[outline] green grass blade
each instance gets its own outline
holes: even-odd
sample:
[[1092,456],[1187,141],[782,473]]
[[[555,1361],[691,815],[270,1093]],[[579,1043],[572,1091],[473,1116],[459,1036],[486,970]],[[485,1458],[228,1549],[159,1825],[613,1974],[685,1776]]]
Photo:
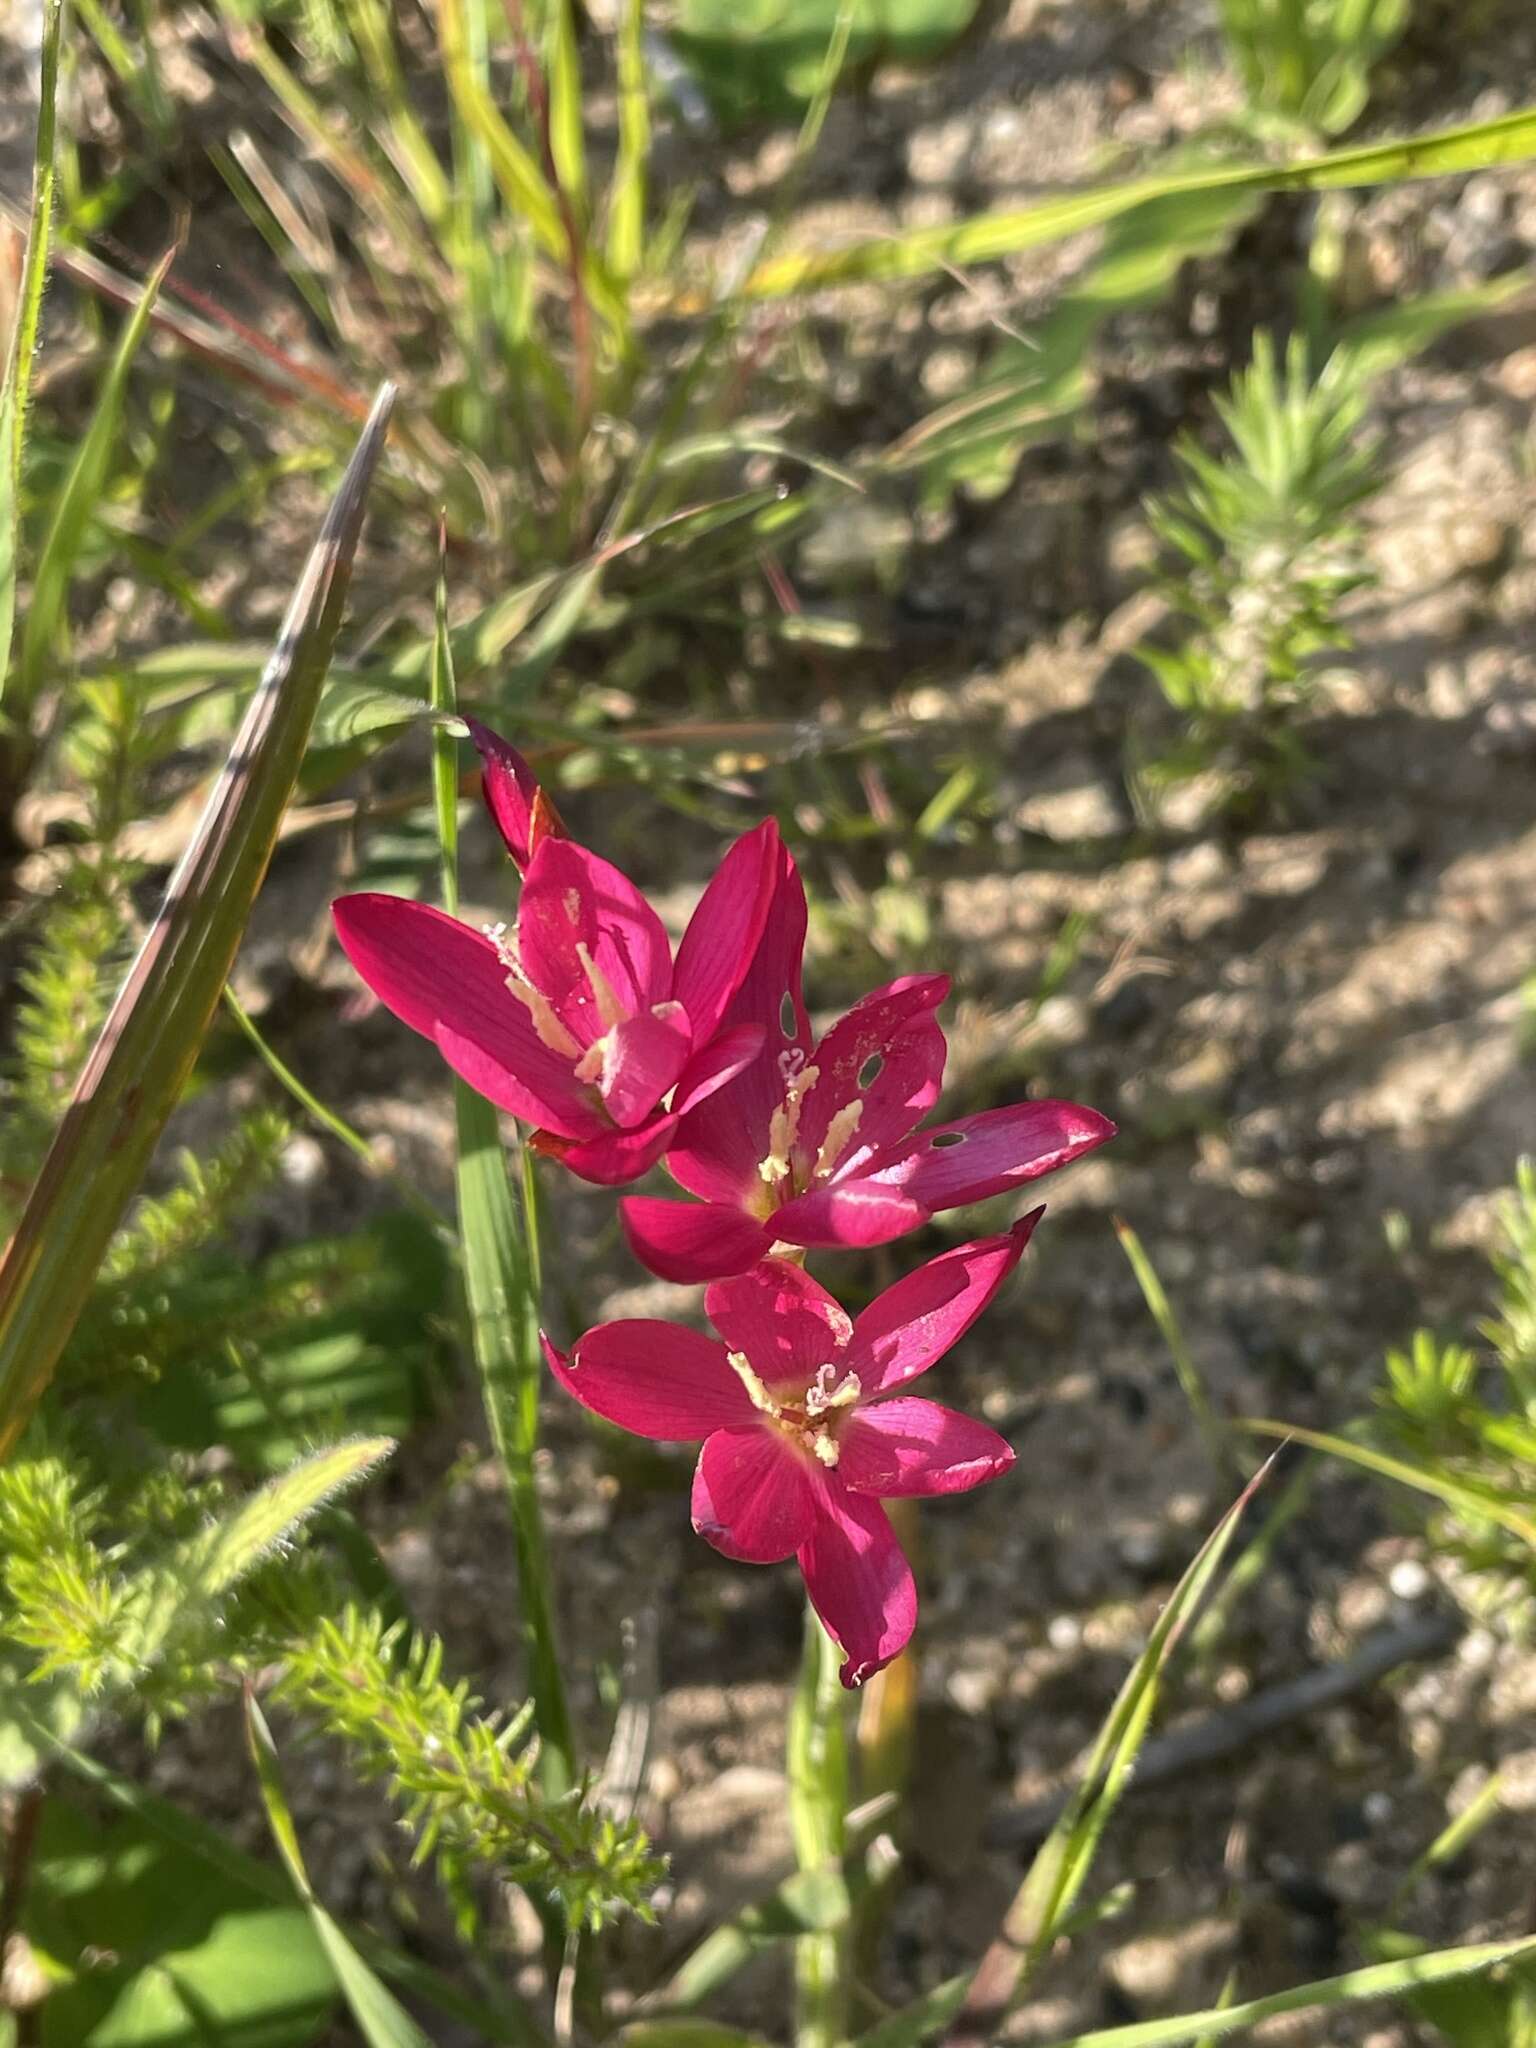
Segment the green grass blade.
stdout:
[[1429,1987],[1483,1974],[1503,1964],[1525,1961],[1536,1955],[1536,1939],[1527,1938],[1508,1942],[1469,1945],[1366,1967],[1265,1997],[1185,2015],[1085,2033],[1058,2044],[1058,2048],[1179,2048],[1202,2037],[1218,2039],[1288,2013],[1338,2007],[1370,2000],[1405,1997]]
[[58,75],[64,16],[63,0],[44,0],[39,73],[39,103],[33,167],[33,193],[14,332],[9,340],[4,380],[8,422],[8,440],[0,440],[0,459],[8,468],[12,490],[19,490],[29,390],[38,337],[51,234],[56,173],[55,152]]
[[1416,1466],[1340,1436],[1266,1419],[1247,1420],[1242,1426],[1259,1434],[1291,1439],[1436,1498],[1460,1515],[1494,1521],[1528,1544],[1536,1548],[1536,1522],[1506,1499],[1465,1483],[1444,1472]]
[[458,119],[483,147],[499,189],[513,215],[524,220],[547,255],[562,263],[569,255],[558,203],[534,156],[509,127],[472,64],[464,16],[465,4],[477,4],[477,0],[442,0],[438,12],[440,44],[445,77]]
[[235,1583],[290,1536],[297,1526],[387,1458],[396,1446],[388,1436],[348,1440],[313,1454],[257,1491],[199,1548],[198,1574],[203,1592],[214,1596]]
[[644,230],[650,136],[650,114],[644,53],[642,0],[624,0],[617,38],[618,148],[609,192],[606,249],[608,265],[615,280],[621,284],[633,278],[640,268],[644,251]]
[[98,507],[117,440],[127,382],[161,288],[175,255],[169,250],[149,278],[120,337],[85,434],[57,500],[41,550],[15,668],[8,680],[6,709],[12,720],[24,724],[48,675],[50,661],[67,634],[67,597],[75,567]]
[[1084,1768],[1078,1788],[1038,1852],[1003,1922],[1001,1931],[981,1960],[947,2041],[955,2048],[991,2041],[1026,1980],[1055,1941],[1088,1876],[1106,1825],[1129,1783],[1157,1701],[1160,1681],[1175,1645],[1212,1582],[1248,1504],[1270,1470],[1272,1459],[1262,1468],[1216,1526],[1182,1576],[1107,1716]]
[[691,2010],[711,1998],[755,1956],[784,1941],[812,1933],[837,1934],[849,1924],[851,1867],[846,1860],[844,1871],[804,1870],[792,1873],[765,1898],[758,1900],[709,1932],[645,2001],[646,2006],[669,2013]]
[[293,1884],[307,1908],[316,1933],[367,2048],[433,2048],[428,2038],[370,1967],[314,1892],[303,1860],[297,1833],[281,1780],[275,1743],[251,1689],[245,1693],[245,1714],[248,1743],[272,1837]]
[[582,115],[582,83],[572,0],[555,0],[550,10],[550,48],[548,71],[550,153],[560,184],[579,220],[585,214],[587,181]]
[[[578,1780],[575,1744],[556,1638],[551,1571],[535,1479],[542,1364],[539,1340],[538,1267],[535,1206],[525,1198],[519,1222],[497,1110],[455,1077],[456,1175],[464,1285],[469,1315],[471,1343],[492,1441],[503,1470],[514,1534],[523,1635],[540,1749],[540,1780],[547,1797],[559,1797]],[[456,695],[445,595],[440,577],[431,674],[431,704],[442,721],[434,735],[434,779],[445,909],[457,911],[457,744],[445,722],[455,713]]]
[[63,13],[62,0],[48,0],[44,10],[32,198],[14,327],[6,341],[0,379],[0,696],[4,692],[13,634],[20,531],[20,491],[28,396],[46,278],[55,173],[56,100]]
[[146,1168],[157,1139],[187,1080],[228,974],[300,768],[310,725],[340,626],[370,482],[383,451],[394,393],[384,386],[291,600],[270,664],[238,730],[228,761],[97,1040],[0,1265],[0,1459],[10,1455],[49,1379],[83,1305],[88,1286]]
[[833,285],[917,277],[940,269],[974,265],[1045,244],[1104,223],[1151,199],[1223,189],[1308,190],[1393,183],[1522,161],[1536,154],[1536,108],[1527,108],[1493,120],[1328,153],[1298,162],[1250,166],[1220,165],[1171,177],[1154,175],[1114,185],[1093,187],[1028,207],[978,216],[962,222],[857,242],[830,251],[787,254],[757,266],[738,289],[748,298],[779,298]]
[[1158,1275],[1136,1232],[1128,1222],[1118,1216],[1113,1218],[1114,1229],[1172,1361],[1181,1388],[1204,1442],[1214,1469],[1221,1478],[1242,1480],[1225,1426],[1214,1410],[1201,1374]]

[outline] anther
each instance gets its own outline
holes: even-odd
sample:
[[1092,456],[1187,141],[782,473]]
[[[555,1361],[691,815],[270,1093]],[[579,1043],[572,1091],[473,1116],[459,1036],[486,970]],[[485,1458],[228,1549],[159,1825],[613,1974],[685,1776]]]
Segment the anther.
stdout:
[[791,1157],[798,1135],[803,1099],[819,1078],[819,1070],[813,1065],[803,1068],[789,1080],[783,1103],[772,1113],[770,1124],[770,1145],[768,1154],[759,1164],[759,1176],[772,1186],[787,1179],[791,1172]]

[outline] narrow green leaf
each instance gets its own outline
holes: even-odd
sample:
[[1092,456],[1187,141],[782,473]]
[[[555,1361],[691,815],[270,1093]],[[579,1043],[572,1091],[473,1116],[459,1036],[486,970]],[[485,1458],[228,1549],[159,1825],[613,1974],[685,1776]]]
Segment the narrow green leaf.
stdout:
[[1199,1369],[1151,1259],[1130,1223],[1115,1215],[1112,1224],[1149,1310],[1169,1353],[1181,1389],[1206,1446],[1208,1456],[1217,1474],[1225,1478],[1241,1476],[1226,1428],[1216,1414]]
[[50,663],[66,639],[68,594],[75,567],[98,507],[116,443],[127,382],[161,288],[176,253],[169,250],[151,274],[124,328],[104,379],[89,424],[60,493],[40,552],[14,673],[9,679],[7,709],[13,721],[25,721],[48,675]]
[[1027,207],[972,217],[966,221],[848,244],[835,250],[784,255],[758,266],[738,289],[747,298],[776,298],[845,283],[917,277],[938,269],[974,265],[1045,244],[1101,224],[1146,201],[1179,193],[1199,193],[1221,189],[1308,190],[1393,183],[1523,161],[1536,153],[1536,109],[1527,108],[1493,120],[1331,152],[1298,162],[1247,166],[1221,165],[1173,176],[1154,175],[1114,185],[1092,187]]
[[378,1437],[349,1440],[318,1452],[269,1483],[240,1506],[198,1553],[198,1575],[201,1589],[211,1596],[234,1584],[287,1538],[309,1516],[388,1457],[396,1446],[390,1437]]
[[271,1833],[292,1881],[309,1912],[316,1933],[336,1975],[337,1982],[368,2048],[432,2048],[432,2043],[352,1945],[338,1923],[319,1900],[310,1883],[280,1775],[275,1744],[252,1691],[246,1689],[245,1704],[247,1736]]
[[848,1925],[850,1913],[849,1871],[846,1862],[843,1870],[801,1870],[790,1875],[765,1898],[750,1905],[728,1921],[712,1929],[657,1990],[647,1995],[645,2005],[668,2012],[685,2010],[702,2005],[762,1950],[806,1933],[836,1933]]
[[962,2007],[971,1980],[968,1974],[946,1980],[902,2010],[889,2016],[856,2038],[855,2048],[919,2048],[953,2020]]
[[20,492],[29,387],[47,271],[55,171],[56,104],[64,0],[45,0],[39,70],[39,105],[34,154],[32,198],[14,328],[5,343],[0,379],[0,697],[4,692],[13,635],[20,529]]
[[771,2048],[767,2037],[706,2019],[679,2018],[673,2019],[634,2022],[624,2027],[612,2038],[617,2048]]
[[39,101],[33,165],[33,191],[14,330],[8,341],[4,381],[8,413],[7,439],[0,439],[0,464],[8,470],[11,489],[19,489],[29,390],[38,336],[50,245],[56,172],[55,153],[57,94],[64,11],[63,0],[44,0],[39,65]]
[[558,203],[532,154],[511,130],[473,66],[468,45],[463,0],[442,0],[438,13],[440,44],[445,77],[459,120],[484,148],[497,184],[513,214],[525,221],[546,253],[561,263],[568,254]]
[[1185,2015],[1085,2033],[1058,2044],[1058,2048],[1178,2048],[1203,2036],[1215,2040],[1285,2014],[1317,2008],[1334,2008],[1367,2000],[1410,1997],[1423,1989],[1483,1974],[1505,1963],[1521,1962],[1536,1956],[1536,1938],[1471,1945],[1369,1966],[1265,1997]]
[[[502,1466],[514,1532],[521,1624],[540,1746],[540,1778],[546,1796],[555,1798],[570,1790],[577,1780],[575,1743],[559,1657],[549,1559],[535,1479],[539,1397],[543,1370],[539,1337],[537,1226],[530,1157],[526,1152],[520,1229],[497,1110],[456,1077],[453,1083],[456,1127],[456,1181],[464,1284],[470,1322],[471,1343],[492,1441]],[[444,586],[440,575],[430,677],[431,703],[440,721],[434,736],[434,782],[445,909],[457,911],[457,744],[446,723],[456,713],[456,690]]]
[[617,38],[618,150],[609,190],[606,250],[609,269],[619,284],[632,279],[640,267],[644,248],[644,228],[650,136],[648,85],[643,43],[643,0],[623,0]]
[[548,70],[550,149],[556,172],[568,201],[580,219],[586,208],[586,170],[582,115],[582,83],[572,0],[555,0],[550,10],[550,52]]
[[300,767],[307,735],[342,617],[370,480],[382,453],[395,393],[387,384],[382,389],[293,597],[265,676],[244,716],[224,771],[100,1034],[0,1265],[0,1459],[9,1455],[49,1380],[86,1297],[88,1285],[145,1170],[157,1139],[185,1084],[228,974]]
[[947,2041],[957,2048],[991,2040],[1019,1992],[1059,1934],[1086,1881],[1104,1831],[1131,1778],[1157,1702],[1160,1680],[1176,1642],[1211,1584],[1247,1506],[1272,1467],[1272,1459],[1263,1466],[1219,1522],[1183,1574],[1102,1725],[1073,1796],[1036,1855],[993,1943],[977,1968]]
[[1461,1515],[1493,1521],[1536,1548],[1536,1522],[1503,1498],[1456,1479],[1448,1473],[1417,1466],[1344,1437],[1268,1419],[1252,1419],[1240,1425],[1258,1434],[1291,1439],[1436,1498]]

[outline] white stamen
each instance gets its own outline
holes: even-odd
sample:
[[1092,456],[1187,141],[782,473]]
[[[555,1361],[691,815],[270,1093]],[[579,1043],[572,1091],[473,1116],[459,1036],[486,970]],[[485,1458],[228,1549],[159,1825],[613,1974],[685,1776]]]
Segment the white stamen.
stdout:
[[728,1362],[741,1380],[754,1407],[764,1414],[774,1419],[782,1418],[782,1408],[769,1392],[744,1355],[738,1352],[728,1352]]
[[862,1388],[858,1373],[850,1372],[838,1383],[838,1367],[832,1363],[824,1363],[807,1389],[804,1404],[807,1417],[814,1419],[834,1410],[855,1405],[862,1398]]
[[557,1015],[547,997],[514,970],[507,974],[506,985],[511,992],[528,1010],[536,1033],[542,1043],[552,1051],[574,1060],[581,1054],[582,1048]]

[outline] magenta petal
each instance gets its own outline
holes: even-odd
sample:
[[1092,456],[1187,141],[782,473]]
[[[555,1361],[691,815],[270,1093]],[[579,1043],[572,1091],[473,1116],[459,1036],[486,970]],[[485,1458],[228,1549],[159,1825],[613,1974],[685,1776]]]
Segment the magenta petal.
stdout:
[[722,1345],[688,1327],[663,1321],[631,1319],[602,1324],[584,1334],[565,1356],[544,1337],[546,1360],[564,1388],[592,1412],[630,1432],[656,1441],[694,1442],[718,1430],[756,1423],[757,1414]]
[[606,1131],[590,1140],[574,1143],[562,1141],[537,1148],[557,1157],[574,1175],[592,1184],[607,1187],[623,1186],[639,1178],[658,1162],[676,1133],[677,1118],[662,1112],[651,1121],[632,1131]]
[[[931,1014],[950,992],[947,976],[906,977],[868,995],[827,1032],[810,1056],[818,1078],[804,1098],[795,1153],[807,1179],[815,1167],[854,1179],[876,1154],[905,1139],[938,1100],[947,1052],[944,1035]],[[858,1103],[858,1121],[834,1140],[825,1159],[819,1157],[831,1123]]]
[[774,1563],[793,1555],[812,1533],[816,1512],[815,1492],[805,1458],[771,1424],[717,1431],[703,1445],[692,1486],[691,1513],[693,1529],[727,1557],[747,1563]]
[[635,1196],[620,1201],[621,1224],[632,1251],[649,1270],[665,1279],[693,1284],[743,1272],[768,1251],[771,1235],[751,1217],[735,1206],[674,1201],[659,1197]]
[[482,763],[482,786],[485,804],[510,854],[520,869],[525,869],[540,835],[539,827],[559,829],[558,818],[524,757],[498,734],[475,718],[465,717],[465,723]]
[[685,1007],[701,1043],[714,1033],[750,968],[762,936],[778,878],[780,846],[777,824],[771,819],[739,838],[730,848],[701,897],[678,948],[671,992]]
[[737,1076],[760,1052],[766,1035],[761,1025],[745,1024],[724,1030],[691,1059],[678,1080],[673,1100],[674,1111],[680,1117]]
[[671,1090],[688,1063],[692,1042],[689,1020],[681,1005],[672,1001],[624,1019],[607,1031],[602,1040],[602,1069],[597,1084],[606,1109],[620,1129],[631,1130],[644,1121]]
[[809,1247],[868,1247],[892,1241],[929,1220],[929,1211],[900,1189],[867,1179],[835,1183],[796,1198],[774,1213],[771,1224],[773,1235],[786,1242]]
[[1094,1110],[1070,1102],[1047,1100],[1010,1105],[923,1131],[865,1169],[869,1177],[889,1187],[898,1187],[932,1213],[1006,1192],[1069,1163],[1115,1136],[1115,1125]]
[[858,1373],[866,1399],[902,1385],[923,1372],[955,1344],[987,1306],[1018,1261],[1044,1209],[1032,1211],[1008,1232],[964,1244],[909,1272],[873,1300],[856,1318],[847,1366]]
[[813,1532],[797,1556],[811,1602],[826,1628],[843,1651],[842,1684],[855,1689],[900,1654],[912,1635],[918,1607],[912,1571],[884,1512],[875,1500],[841,1489],[834,1482],[824,1486]]
[[1012,1447],[997,1432],[965,1415],[920,1398],[900,1397],[857,1409],[839,1431],[837,1478],[855,1492],[880,1497],[926,1496],[966,1491],[1001,1475],[1016,1461]]
[[635,1014],[671,997],[671,948],[658,916],[638,889],[618,869],[569,839],[543,839],[529,863],[520,902],[517,929],[518,953],[525,976],[549,999],[561,1021],[583,1046],[593,1043],[608,1028],[580,952],[582,948],[610,986],[623,1014]]
[[706,1314],[730,1350],[743,1354],[772,1392],[792,1384],[797,1391],[825,1364],[834,1363],[852,1335],[853,1323],[838,1302],[800,1267],[781,1259],[767,1258],[737,1277],[720,1280],[709,1286],[705,1301]]
[[588,1137],[600,1129],[602,1120],[573,1076],[571,1061],[547,1048],[535,1033],[527,1012],[506,987],[507,970],[491,940],[434,907],[384,894],[364,893],[342,897],[331,906],[340,944],[363,981],[404,1024],[438,1043],[450,1065],[498,1107],[569,1137]]
[[788,1078],[807,1063],[812,1038],[800,990],[807,917],[803,886],[788,850],[779,842],[775,857],[774,888],[760,942],[745,978],[728,1005],[723,1022],[730,1027],[749,1022],[765,1028],[762,1052],[730,1083],[688,1113],[667,1162],[678,1184],[709,1202],[745,1204],[762,1193],[758,1164],[768,1155],[771,1114],[782,1102]]

